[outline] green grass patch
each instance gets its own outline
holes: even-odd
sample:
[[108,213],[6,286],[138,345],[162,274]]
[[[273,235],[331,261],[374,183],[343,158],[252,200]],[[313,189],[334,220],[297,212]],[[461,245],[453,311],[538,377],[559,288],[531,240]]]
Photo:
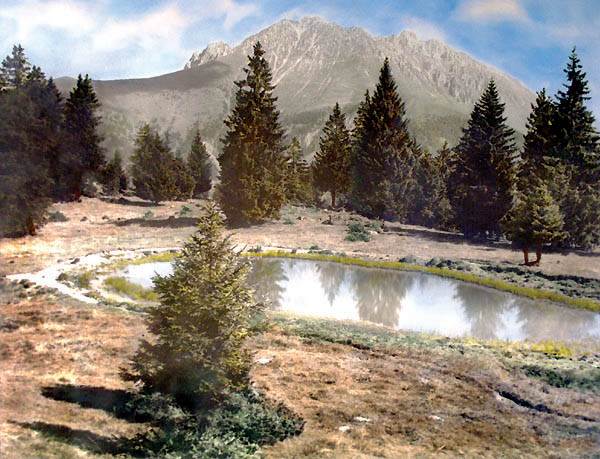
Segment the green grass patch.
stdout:
[[151,289],[147,289],[137,284],[133,283],[122,277],[112,276],[114,277],[108,277],[104,282],[104,286],[118,293],[135,300],[148,301],[158,301],[159,298],[156,292]]
[[589,298],[574,298],[552,291],[520,286],[503,280],[481,276],[466,272],[430,266],[425,266],[401,262],[371,260],[335,255],[328,255],[321,253],[292,253],[285,251],[266,251],[259,253],[244,252],[244,255],[258,257],[274,257],[304,259],[308,260],[333,262],[362,267],[389,269],[427,273],[471,283],[538,300],[545,300],[562,303],[578,308],[600,312],[600,302]]
[[112,270],[116,270],[124,268],[131,265],[140,265],[148,263],[165,262],[172,262],[179,254],[168,251],[162,252],[148,255],[138,258],[131,258],[121,259],[107,265],[102,266],[102,270],[107,271]]
[[537,365],[526,365],[521,368],[527,376],[542,380],[551,386],[562,388],[569,388],[579,390],[595,392],[600,392],[600,369],[594,368],[585,370],[550,368]]

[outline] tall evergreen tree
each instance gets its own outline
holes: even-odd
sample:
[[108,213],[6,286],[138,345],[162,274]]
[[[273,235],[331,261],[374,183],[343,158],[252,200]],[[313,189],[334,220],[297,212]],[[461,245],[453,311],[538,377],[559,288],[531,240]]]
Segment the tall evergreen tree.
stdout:
[[305,204],[310,202],[312,197],[311,178],[311,173],[309,165],[303,157],[302,147],[297,137],[294,137],[291,142],[286,151],[287,165],[287,176],[286,195],[289,202],[296,204]]
[[193,195],[197,197],[209,191],[212,186],[212,168],[209,154],[203,141],[202,140],[199,129],[197,129],[193,139],[190,152],[188,157],[187,164],[190,172],[194,180],[195,184]]
[[30,96],[23,86],[3,90],[0,95],[0,236],[21,236],[27,234],[33,235],[42,223],[46,209],[50,203],[49,197],[51,189],[48,177],[48,165],[44,135],[49,124],[37,102]]
[[368,217],[375,217],[393,220],[403,220],[408,212],[408,204],[414,183],[412,179],[413,169],[416,162],[416,144],[409,134],[405,114],[405,106],[399,95],[389,67],[389,62],[386,58],[380,72],[379,81],[373,94],[361,108],[363,112],[359,115],[358,132],[360,138],[356,139],[356,147],[353,155],[352,206],[360,213]]
[[175,185],[177,190],[176,199],[179,200],[186,200],[191,198],[194,192],[195,186],[195,181],[187,164],[184,160],[176,155],[172,155],[172,169],[175,179]]
[[316,188],[321,191],[327,191],[331,193],[332,207],[336,208],[336,197],[340,194],[345,193],[349,190],[351,175],[351,144],[350,133],[346,125],[345,115],[341,111],[338,103],[336,103],[323,130],[323,134],[320,140],[320,149],[316,154],[312,165],[313,177]]
[[158,203],[165,200],[176,199],[179,195],[176,171],[174,169],[175,158],[157,131],[148,124],[145,124],[139,129],[135,144],[135,150],[131,159],[131,175],[136,194],[142,198]]
[[[519,179],[526,183],[535,176],[546,180],[552,166],[554,162],[550,160],[556,140],[556,131],[553,124],[555,116],[555,106],[551,99],[546,95],[545,88],[537,94],[535,104],[532,104],[532,111],[528,118],[527,125],[527,132],[525,136],[519,171]],[[522,191],[526,190],[525,186]]]
[[495,83],[492,79],[474,108],[456,150],[457,156],[456,169],[451,180],[457,187],[452,196],[458,227],[462,229],[466,237],[499,235],[501,219],[511,207],[514,187],[516,150],[514,143],[514,131],[508,127],[504,113],[504,105],[500,100]]
[[13,46],[12,53],[3,60],[0,69],[0,80],[3,86],[0,89],[12,89],[22,87],[26,82],[31,69],[31,66],[25,55],[23,47],[19,44]]
[[71,92],[65,104],[65,115],[64,128],[66,136],[66,150],[71,164],[67,169],[71,175],[67,180],[71,187],[70,194],[76,199],[81,193],[82,179],[86,173],[93,175],[100,172],[105,163],[104,154],[101,145],[102,139],[98,131],[100,120],[98,113],[100,105],[92,85],[92,81],[87,74],[84,78],[79,74],[76,86]]
[[232,247],[228,237],[223,237],[223,220],[214,204],[209,204],[199,221],[197,233],[184,245],[181,255],[174,262],[173,275],[155,278],[156,290],[160,297],[160,305],[151,309],[149,315],[149,330],[157,338],[151,342],[143,341],[133,360],[133,371],[126,375],[127,379],[142,380],[146,392],[156,391],[174,396],[181,405],[190,408],[196,408],[219,401],[229,391],[247,387],[250,362],[249,355],[243,348],[244,341],[251,333],[251,321],[260,309],[253,299],[251,291],[246,284],[249,266]]
[[[583,169],[588,169],[600,165],[600,156],[598,149],[599,136],[594,126],[595,119],[592,113],[586,106],[586,102],[590,99],[588,83],[575,48],[573,48],[565,72],[567,79],[564,91],[559,91],[557,95],[557,103],[554,123],[557,131],[557,143],[555,147],[555,155],[568,163]],[[582,174],[583,178],[587,178],[588,174]]]
[[223,140],[224,145],[222,154],[219,159],[221,183],[218,190],[218,198],[229,222],[234,224],[258,222],[277,217],[285,199],[286,170],[283,139],[284,134],[279,121],[279,112],[276,108],[276,99],[273,95],[272,75],[261,44],[257,42],[253,49],[253,55],[249,57],[248,67],[244,68],[245,78],[236,82],[237,89],[234,108],[225,122],[228,130]]

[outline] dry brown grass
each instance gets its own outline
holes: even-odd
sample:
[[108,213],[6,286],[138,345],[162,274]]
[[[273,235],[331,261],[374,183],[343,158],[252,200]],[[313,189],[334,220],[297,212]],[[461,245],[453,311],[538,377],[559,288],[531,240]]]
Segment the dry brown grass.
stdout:
[[52,399],[43,395],[44,388],[54,388],[65,384],[85,388],[102,388],[110,392],[129,388],[118,378],[119,367],[125,364],[127,356],[131,355],[144,328],[139,317],[106,310],[93,309],[83,305],[61,305],[41,299],[0,306],[1,315],[19,324],[19,329],[0,333],[0,458],[47,457],[84,457],[92,455],[89,451],[48,439],[41,431],[55,431],[75,437],[86,437],[90,440],[133,435],[144,426],[118,419],[101,409],[84,408],[77,404]]
[[[359,349],[346,345],[304,340],[275,328],[251,340],[250,347],[255,357],[269,356],[274,359],[266,365],[255,365],[252,375],[254,383],[272,399],[283,402],[306,419],[306,428],[302,435],[265,449],[267,457],[397,457],[457,455],[476,457],[578,456],[595,450],[593,435],[600,431],[600,422],[581,421],[577,416],[583,415],[600,421],[600,396],[566,389],[557,389],[505,369],[498,359],[487,354],[464,356],[458,348],[401,346],[387,352]],[[119,380],[119,368],[126,365],[145,329],[141,317],[111,309],[94,308],[72,301],[58,303],[47,298],[0,305],[0,315],[20,327],[0,334],[0,458],[65,457],[105,457],[105,446],[114,438],[131,436],[147,426],[108,413],[110,405],[89,405],[67,402],[47,394],[47,388],[71,387],[111,394],[132,388]],[[518,394],[525,399],[543,404],[558,413],[550,414],[522,407],[497,395],[500,388]],[[356,422],[356,416],[369,417],[369,422]],[[348,432],[339,432],[341,425],[351,426]]]
[[[0,274],[24,272],[38,270],[60,259],[75,257],[104,250],[166,247],[179,246],[194,230],[193,216],[198,214],[201,201],[179,202],[166,202],[157,207],[130,197],[130,204],[109,203],[98,199],[83,198],[82,202],[54,204],[53,209],[63,212],[70,221],[59,223],[50,223],[43,227],[37,236],[14,239],[0,239]],[[345,212],[329,212],[313,209],[285,208],[281,220],[232,231],[234,241],[242,244],[294,248],[307,248],[316,245],[323,249],[379,259],[394,260],[410,255],[425,259],[432,257],[499,262],[522,263],[522,255],[508,246],[467,243],[457,235],[409,225],[385,224],[390,232],[373,235],[370,242],[350,242],[345,240],[348,219],[352,216]],[[596,278],[600,278],[600,265],[597,261],[599,252],[591,254],[569,253],[545,253],[540,270],[553,274],[568,274]],[[181,219],[177,214],[185,204],[192,209],[192,215]],[[320,222],[328,219],[331,213],[334,225],[324,225]],[[144,220],[143,216],[148,210],[154,214],[150,220]],[[285,219],[294,224],[284,224]]]
[[[441,455],[477,457],[569,457],[591,452],[597,447],[592,436],[562,435],[575,425],[584,430],[591,426],[572,417],[581,412],[600,420],[600,397],[579,397],[555,391],[506,372],[495,360],[467,358],[456,352],[439,352],[406,347],[388,353],[354,349],[342,345],[303,341],[276,333],[263,336],[255,342],[260,354],[274,358],[270,364],[254,367],[253,378],[259,387],[303,416],[306,421],[305,431],[301,436],[289,439],[266,449],[267,457],[327,457],[344,458],[437,456]],[[524,408],[498,395],[497,388],[510,388],[526,398],[541,400],[560,411],[561,415],[547,414]],[[351,426],[348,432],[340,432],[340,426]],[[357,422],[356,417],[368,418],[370,422]]]

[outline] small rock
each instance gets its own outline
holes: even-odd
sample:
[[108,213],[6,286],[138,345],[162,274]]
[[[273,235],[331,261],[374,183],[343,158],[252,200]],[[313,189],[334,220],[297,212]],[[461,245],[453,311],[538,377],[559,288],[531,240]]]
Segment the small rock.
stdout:
[[352,419],[356,422],[365,423],[372,421],[368,418],[360,416],[357,416]]
[[417,263],[417,259],[414,256],[410,255],[399,259],[399,262],[410,264],[415,264]]
[[110,218],[108,216],[104,215],[102,216],[102,220],[107,220]]
[[266,365],[270,363],[273,359],[270,357],[261,357],[257,359],[256,362],[257,363],[261,365]]
[[80,258],[76,258],[70,263],[73,264],[77,264],[80,260]]
[[343,433],[347,432],[351,430],[351,427],[347,425],[343,425],[339,427],[338,430]]
[[82,222],[84,222],[88,220],[86,216],[83,217],[79,220]]
[[429,418],[435,421],[442,422],[445,420],[441,417],[436,415],[430,415]]

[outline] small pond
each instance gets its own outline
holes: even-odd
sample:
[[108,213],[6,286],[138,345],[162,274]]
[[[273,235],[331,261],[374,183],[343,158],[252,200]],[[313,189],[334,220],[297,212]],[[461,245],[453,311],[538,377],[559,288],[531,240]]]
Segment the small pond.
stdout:
[[[600,341],[600,314],[589,311],[570,308],[544,301],[535,301],[507,293],[459,281],[422,273],[357,267],[328,262],[286,259],[267,258],[252,260],[253,266],[249,279],[260,301],[266,302],[273,309],[306,315],[338,319],[368,321],[402,330],[426,332],[450,336],[469,336],[485,339],[518,340],[559,340],[563,341],[584,340]],[[131,265],[120,273],[129,280],[148,288],[152,288],[152,278],[155,274],[166,275],[171,272],[171,263],[149,263],[138,265]]]

